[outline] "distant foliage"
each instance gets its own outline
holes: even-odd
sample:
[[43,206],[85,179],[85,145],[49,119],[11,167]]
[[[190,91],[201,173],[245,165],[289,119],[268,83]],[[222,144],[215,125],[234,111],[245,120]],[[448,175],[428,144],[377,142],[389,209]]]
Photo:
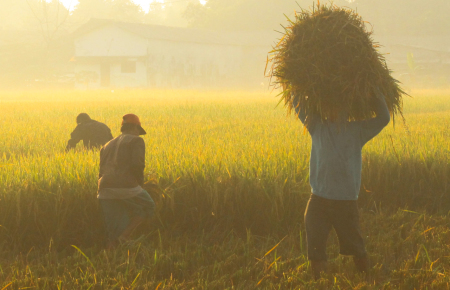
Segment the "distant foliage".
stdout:
[[446,0],[354,0],[345,4],[351,8],[355,9],[368,21],[372,23],[378,34],[389,35],[395,34],[398,35],[421,35],[425,36],[434,35],[442,35],[447,34],[450,28],[450,1]]
[[300,0],[296,1],[286,0],[229,0],[225,1],[219,0],[209,0],[205,5],[191,4],[187,9],[184,16],[188,19],[191,26],[205,28],[221,30],[276,30],[280,28],[280,23],[285,22],[284,14],[292,17],[294,12],[300,6],[306,8],[312,5],[314,1],[306,0]]
[[139,5],[130,0],[79,0],[79,2],[72,13],[71,20],[78,26],[85,23],[92,18],[110,19],[119,21],[130,22],[143,22],[145,13]]

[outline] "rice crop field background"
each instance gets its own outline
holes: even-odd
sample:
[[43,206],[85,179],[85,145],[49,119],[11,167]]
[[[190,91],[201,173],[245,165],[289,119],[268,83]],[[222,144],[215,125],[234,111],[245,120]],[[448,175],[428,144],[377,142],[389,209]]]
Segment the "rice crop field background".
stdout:
[[[364,147],[362,187],[359,201],[362,227],[373,268],[368,276],[356,275],[350,258],[338,256],[337,238],[331,234],[329,241],[330,272],[318,281],[313,281],[307,260],[303,216],[310,189],[308,180],[310,140],[299,120],[287,115],[275,93],[139,90],[117,91],[55,91],[1,92],[0,100],[0,289],[449,289],[450,253],[449,183],[450,131],[450,91],[413,91],[404,104],[405,124],[398,119]],[[138,230],[135,241],[111,251],[105,251],[103,221],[96,197],[99,151],[85,151],[79,143],[77,150],[67,153],[63,150],[75,125],[75,118],[79,112],[87,112],[92,118],[110,125],[114,136],[118,136],[122,114],[137,113],[146,129],[146,178],[149,190],[157,204],[156,217]]]

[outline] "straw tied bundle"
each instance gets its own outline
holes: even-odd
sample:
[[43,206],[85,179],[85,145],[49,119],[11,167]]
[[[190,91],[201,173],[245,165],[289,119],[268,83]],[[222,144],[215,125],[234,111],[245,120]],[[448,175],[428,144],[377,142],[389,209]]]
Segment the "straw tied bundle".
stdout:
[[397,114],[402,115],[402,95],[407,94],[399,87],[399,82],[392,77],[383,57],[376,49],[379,45],[374,45],[371,36],[372,32],[367,31],[365,23],[359,15],[352,10],[330,5],[323,5],[317,4],[309,11],[304,10],[296,14],[295,21],[290,21],[291,26],[285,28],[285,34],[271,53],[267,64],[271,63],[270,76],[274,85],[282,88],[281,97],[290,113],[295,106],[305,110],[307,116],[313,114],[321,116],[322,120],[334,120],[343,114],[349,115],[349,120],[364,120],[375,116],[374,99],[382,93],[393,117]]

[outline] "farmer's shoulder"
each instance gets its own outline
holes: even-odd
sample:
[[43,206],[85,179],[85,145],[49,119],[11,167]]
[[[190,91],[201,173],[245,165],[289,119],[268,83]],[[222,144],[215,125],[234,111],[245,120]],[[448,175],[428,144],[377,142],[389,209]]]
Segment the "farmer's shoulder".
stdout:
[[132,146],[145,146],[145,142],[143,138],[139,136],[131,135],[127,135],[127,143],[131,145]]
[[143,138],[139,136],[134,136],[133,140],[131,141],[134,143],[138,145],[144,145],[145,147],[145,142]]
[[93,121],[89,124],[93,127],[101,128],[106,130],[110,130],[110,129],[106,124],[99,121],[93,120],[91,120]]
[[102,151],[109,151],[113,148],[115,147],[118,142],[120,136],[119,136],[115,138],[106,143],[102,148]]
[[89,130],[88,126],[84,123],[79,123],[81,124],[77,124],[77,125],[73,131],[72,130],[71,137],[74,138],[79,138],[81,139],[85,137],[87,132],[89,132]]
[[133,139],[131,139],[129,145],[131,150],[138,150],[140,151],[145,150],[145,142],[143,138],[138,136],[133,136]]

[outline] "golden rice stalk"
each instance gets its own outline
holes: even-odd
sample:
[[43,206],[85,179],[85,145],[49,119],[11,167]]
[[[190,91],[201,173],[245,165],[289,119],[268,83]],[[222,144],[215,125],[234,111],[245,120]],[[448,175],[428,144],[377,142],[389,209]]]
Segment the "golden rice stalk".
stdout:
[[374,103],[375,94],[378,90],[383,94],[389,109],[393,117],[398,114],[402,115],[402,96],[406,94],[400,86],[398,81],[392,77],[384,58],[376,49],[380,46],[372,40],[372,32],[367,30],[365,22],[355,11],[333,5],[323,5],[319,3],[310,10],[302,10],[296,14],[294,22],[288,19],[290,23],[279,42],[269,54],[268,63],[269,74],[273,86],[282,89],[281,98],[290,113],[294,107],[304,109],[307,115],[314,114],[321,116],[322,120],[334,120],[341,114],[348,114],[350,120],[364,120],[375,116]]

